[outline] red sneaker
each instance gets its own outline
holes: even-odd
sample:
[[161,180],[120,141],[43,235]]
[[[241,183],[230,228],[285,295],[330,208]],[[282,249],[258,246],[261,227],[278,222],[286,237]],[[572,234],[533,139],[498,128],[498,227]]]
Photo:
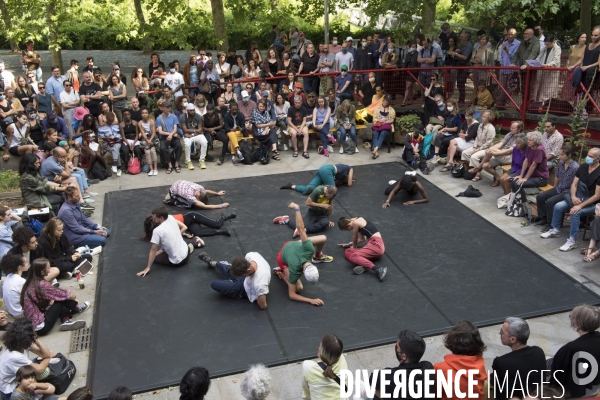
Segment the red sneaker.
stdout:
[[290,221],[290,217],[286,215],[282,216],[280,216],[276,217],[273,221],[274,224],[282,224],[282,225],[286,224]]

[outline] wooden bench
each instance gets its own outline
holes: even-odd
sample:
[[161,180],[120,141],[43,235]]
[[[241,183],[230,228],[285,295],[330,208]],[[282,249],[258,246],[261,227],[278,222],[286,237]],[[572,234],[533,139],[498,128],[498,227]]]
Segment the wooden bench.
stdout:
[[[549,184],[542,187],[538,187],[538,188],[540,191],[541,192],[549,190],[554,188],[554,186]],[[502,165],[501,167],[504,172],[506,172],[510,171],[511,167],[511,165]]]

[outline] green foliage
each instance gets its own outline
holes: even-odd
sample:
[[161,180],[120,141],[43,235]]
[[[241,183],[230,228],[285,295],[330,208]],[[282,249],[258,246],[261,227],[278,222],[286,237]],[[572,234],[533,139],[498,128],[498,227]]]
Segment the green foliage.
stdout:
[[14,190],[20,188],[20,178],[19,174],[15,171],[11,170],[5,170],[0,173],[0,192],[5,192]]
[[589,98],[589,91],[583,98],[577,101],[570,125],[570,131],[571,136],[568,140],[573,147],[573,159],[581,164],[590,146],[587,143],[587,139],[591,136],[589,132],[587,132],[587,125],[590,119],[584,118],[585,107]]
[[408,114],[396,119],[396,126],[400,133],[408,133],[412,132],[416,124],[421,124],[421,119],[417,115],[413,114]]
[[542,134],[545,130],[545,124],[547,121],[552,99],[550,99],[549,102],[546,112],[539,122],[537,127],[537,131],[542,132]]

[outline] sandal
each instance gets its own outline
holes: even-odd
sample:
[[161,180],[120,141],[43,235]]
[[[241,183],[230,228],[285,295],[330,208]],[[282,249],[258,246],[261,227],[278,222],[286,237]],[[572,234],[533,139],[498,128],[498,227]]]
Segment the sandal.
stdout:
[[500,185],[500,184],[499,180],[495,179],[494,179],[493,183],[489,186],[494,187],[496,187]]
[[293,157],[298,157],[298,152],[299,151],[295,150],[293,152]]
[[274,153],[271,158],[274,160],[279,161],[280,159],[279,155]]
[[305,159],[309,159],[310,158],[308,152],[306,151],[305,150],[302,154],[302,155]]
[[583,260],[586,262],[591,262],[600,257],[600,252],[598,251],[596,251],[584,257]]
[[482,179],[481,175],[478,172],[477,175],[471,180],[474,182],[476,182]]
[[467,171],[470,173],[477,173],[480,171],[475,167],[472,168]]
[[589,255],[590,249],[593,252],[597,250],[597,248],[595,247],[590,247],[588,248],[584,247],[580,249],[580,254],[586,256],[584,255]]
[[447,172],[452,170],[453,165],[449,163],[450,164],[445,165],[439,172]]
[[171,174],[172,170],[172,168],[170,167],[168,167],[166,172],[167,174]]
[[180,173],[181,172],[181,168],[178,166],[176,166],[175,169],[176,173]]
[[280,154],[278,150],[272,150],[272,153],[275,155],[279,156],[279,154]]

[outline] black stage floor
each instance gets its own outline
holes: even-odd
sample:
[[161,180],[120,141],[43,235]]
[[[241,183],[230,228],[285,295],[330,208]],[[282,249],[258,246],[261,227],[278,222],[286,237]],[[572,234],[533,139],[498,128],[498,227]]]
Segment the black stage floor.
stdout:
[[[113,234],[102,255],[89,376],[95,397],[104,398],[115,386],[124,385],[138,392],[177,384],[187,369],[194,365],[206,366],[213,377],[242,371],[255,362],[273,365],[314,357],[320,340],[327,332],[339,335],[348,350],[392,343],[401,329],[412,329],[426,336],[442,333],[460,319],[468,319],[480,326],[501,322],[507,316],[534,317],[568,310],[580,303],[598,303],[599,298],[558,269],[427,181],[422,180],[432,200],[426,205],[402,206],[402,195],[396,196],[390,209],[382,209],[387,181],[403,176],[404,168],[392,163],[355,167],[357,181],[353,187],[340,187],[332,216],[335,222],[341,216],[362,216],[374,222],[383,234],[387,252],[379,264],[388,267],[387,279],[383,284],[372,274],[355,275],[337,244],[350,241],[350,233],[331,227],[326,232],[329,239],[324,250],[335,258],[331,264],[319,264],[320,278],[318,285],[305,285],[304,296],[321,298],[326,305],[320,308],[288,300],[286,286],[274,275],[272,279],[266,312],[246,300],[229,300],[210,289],[210,282],[220,277],[217,271],[208,268],[194,256],[188,265],[177,269],[155,265],[147,278],[136,277],[136,273],[145,267],[150,244],[137,240],[142,234],[142,221],[163,199],[168,187],[108,192],[103,221]],[[283,242],[291,239],[292,229],[271,223],[275,215],[292,214],[286,207],[291,200],[303,205],[305,197],[293,191],[278,188],[288,182],[307,184],[315,172],[302,172],[209,182],[207,188],[227,191],[227,195],[212,201],[228,201],[238,218],[226,222],[233,233],[232,237],[207,237],[205,250],[214,258],[229,260],[250,251],[259,251],[272,266],[276,265],[275,257]],[[210,210],[207,215],[218,215],[219,211]],[[172,207],[174,213],[184,210]]]

